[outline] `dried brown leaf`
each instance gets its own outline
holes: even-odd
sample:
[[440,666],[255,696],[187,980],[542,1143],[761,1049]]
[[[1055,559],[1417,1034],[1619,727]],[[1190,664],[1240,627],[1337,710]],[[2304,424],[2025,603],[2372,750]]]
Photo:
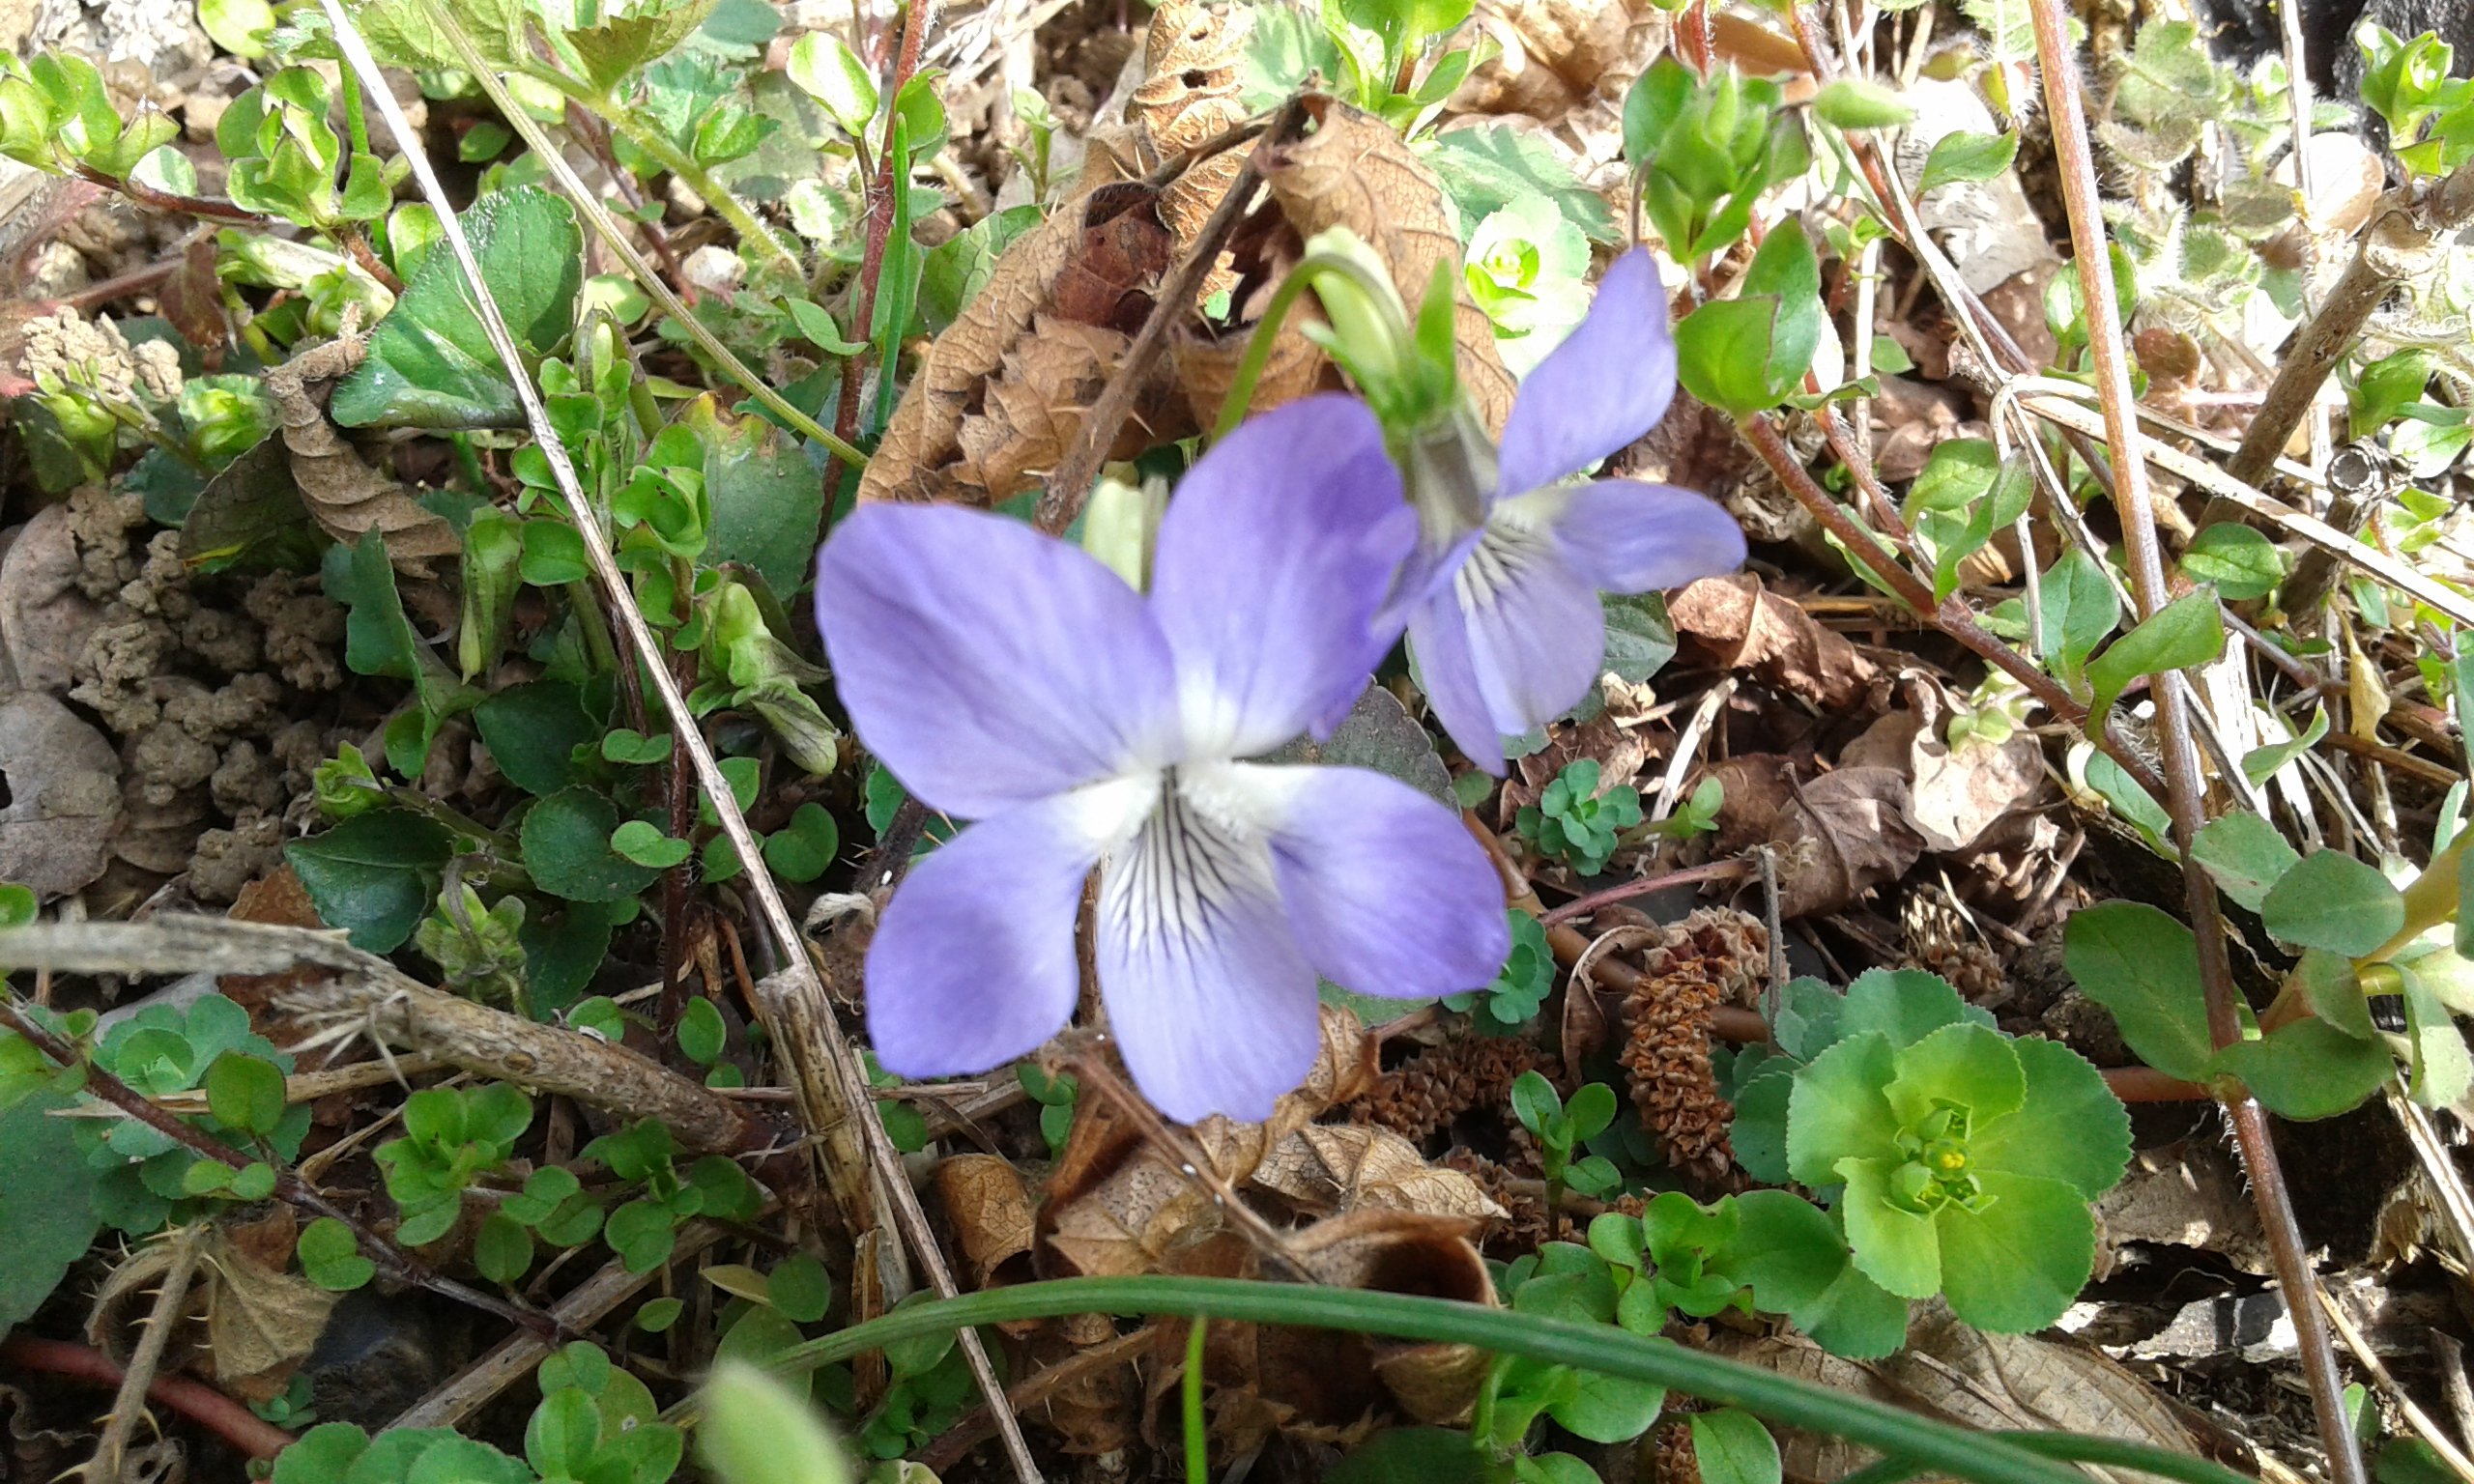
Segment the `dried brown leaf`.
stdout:
[[[1126,119],[1150,165],[1164,162],[1206,144],[1246,119],[1241,70],[1253,15],[1244,8],[1203,5],[1197,0],[1168,0],[1153,12],[1146,34],[1145,79],[1127,102]],[[1196,162],[1164,189],[1160,212],[1181,248],[1194,242],[1243,166],[1243,152],[1227,151]],[[1203,298],[1228,285],[1223,277],[1204,283]]]
[[0,759],[4,759],[8,800],[0,805],[0,879],[26,885],[44,900],[80,890],[101,874],[107,862],[107,847],[123,811],[119,757],[104,736],[50,695],[28,691],[0,701]]
[[260,1260],[245,1247],[219,1233],[210,1239],[205,1257],[212,1277],[208,1284],[208,1336],[217,1384],[260,1399],[279,1392],[290,1372],[312,1351],[339,1296]]
[[1493,1220],[1506,1214],[1465,1173],[1429,1165],[1408,1140],[1389,1129],[1368,1126],[1309,1126],[1287,1135],[1273,1148],[1251,1176],[1252,1185],[1283,1196],[1304,1211],[1317,1214],[1342,1213],[1362,1207]]
[[1336,99],[1310,99],[1307,106],[1320,126],[1312,134],[1261,151],[1257,160],[1274,196],[1302,238],[1343,225],[1365,240],[1388,268],[1402,297],[1413,304],[1425,293],[1439,267],[1450,266],[1456,298],[1455,335],[1461,381],[1490,431],[1501,435],[1516,386],[1497,353],[1490,322],[1470,297],[1457,271],[1460,251],[1438,179],[1389,125]]
[[1698,580],[1669,599],[1668,612],[1680,637],[1722,668],[1753,671],[1767,682],[1813,702],[1824,710],[1844,711],[1857,704],[1875,678],[1877,669],[1843,637],[1823,627],[1798,605],[1765,590],[1757,575],[1745,573]]
[[21,527],[0,555],[0,689],[8,689],[13,670],[15,688],[64,696],[72,682],[74,666],[102,616],[101,608],[78,590],[80,561],[68,504],[43,508]]
[[327,418],[324,399],[333,383],[357,368],[366,354],[366,340],[349,333],[304,351],[267,372],[263,383],[275,406],[294,481],[310,515],[329,535],[351,544],[373,530],[382,532],[395,564],[425,575],[427,559],[456,555],[461,539],[444,519],[419,505],[408,488],[371,469]]
[[1900,877],[1921,855],[1925,842],[1907,821],[1910,790],[1907,779],[1897,770],[1881,767],[1843,767],[1802,785],[1776,817],[1770,842],[1779,853],[1780,911],[1789,918],[1838,910],[1872,889]]
[[938,1162],[930,1178],[963,1258],[963,1266],[974,1288],[990,1288],[1031,1279],[1029,1257],[1035,1242],[1035,1216],[1029,1184],[1020,1170],[1009,1160],[976,1153],[952,1156]]
[[1500,49],[1474,71],[1451,101],[1455,112],[1517,115],[1550,125],[1604,88],[1621,89],[1663,45],[1672,22],[1665,10],[1642,0],[1481,0],[1476,18],[1482,35]]

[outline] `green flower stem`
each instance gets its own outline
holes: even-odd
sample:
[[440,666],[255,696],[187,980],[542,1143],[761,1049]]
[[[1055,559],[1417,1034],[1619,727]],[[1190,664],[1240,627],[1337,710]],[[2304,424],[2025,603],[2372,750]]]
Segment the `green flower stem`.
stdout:
[[2359,961],[2358,965],[2386,961],[2434,927],[2457,919],[2460,903],[2459,872],[2469,837],[2461,833],[2446,849],[2436,853],[2422,873],[2402,891],[2406,911],[2405,924],[2391,939]]
[[1205,1425],[1203,1379],[1208,1320],[1199,1316],[1192,1322],[1187,1338],[1184,1370],[1181,1380],[1181,1415],[1183,1427],[1183,1445],[1187,1484],[1211,1484],[1208,1469],[1209,1440]]
[[2063,1434],[1989,1434],[1933,1421],[1868,1399],[1624,1330],[1428,1297],[1249,1280],[1140,1276],[1043,1281],[922,1303],[787,1350],[771,1363],[779,1371],[807,1371],[900,1341],[1013,1320],[1092,1313],[1165,1315],[1361,1331],[1431,1342],[1463,1344],[1676,1389],[1786,1424],[1844,1438],[1917,1466],[1987,1484],[2087,1484],[2087,1475],[2058,1459],[2084,1456],[2189,1484],[2248,1484],[2239,1475],[2204,1460],[2155,1448]]
[[[1229,435],[1246,416],[1255,387],[1269,360],[1280,328],[1298,299],[1325,272],[1350,280],[1377,304],[1395,289],[1374,278],[1359,264],[1336,253],[1313,253],[1301,260],[1278,288],[1251,335],[1211,437],[1215,443]],[[1405,359],[1412,350],[1404,344],[1395,344],[1395,359]]]
[[803,271],[798,259],[733,192],[688,154],[639,122],[631,112],[553,67],[528,68],[526,74],[553,88],[598,118],[678,179],[727,221],[746,241],[757,244],[795,274]]

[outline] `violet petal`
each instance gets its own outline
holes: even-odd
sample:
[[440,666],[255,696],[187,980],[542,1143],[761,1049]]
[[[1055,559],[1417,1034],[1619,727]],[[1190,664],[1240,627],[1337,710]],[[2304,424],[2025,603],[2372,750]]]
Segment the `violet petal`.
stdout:
[[1551,523],[1566,561],[1600,590],[1628,593],[1675,588],[1702,578],[1731,572],[1743,561],[1746,548],[1742,529],[1721,505],[1695,492],[1639,481],[1609,478],[1552,494],[1563,498]]
[[925,1077],[978,1072],[1026,1054],[1062,1027],[1073,1013],[1080,979],[1074,936],[1085,877],[1126,817],[1153,796],[1146,786],[1115,783],[1054,797],[993,815],[967,828],[915,865],[884,911],[866,957],[867,1025],[881,1066],[903,1076]]
[[1162,526],[1153,566],[1152,611],[1175,656],[1189,756],[1246,756],[1269,751],[1312,727],[1327,730],[1347,711],[1391,640],[1375,633],[1374,616],[1415,537],[1415,523],[1375,418],[1360,400],[1335,394],[1309,397],[1246,422],[1200,460],[1180,483]]
[[1595,585],[1566,561],[1559,544],[1544,528],[1504,520],[1500,507],[1476,552],[1456,575],[1453,591],[1465,623],[1472,665],[1496,730],[1514,737],[1536,729],[1582,700],[1603,658],[1604,617]]
[[1217,1112],[1246,1122],[1268,1118],[1276,1099],[1304,1080],[1320,1048],[1315,975],[1296,942],[1274,877],[1269,850],[1259,834],[1207,816],[1178,790],[1165,798],[1132,842],[1111,854],[1102,878],[1095,933],[1099,977],[1113,1033],[1136,1084],[1165,1115],[1188,1124]]
[[1473,763],[1499,777],[1506,771],[1501,738],[1481,688],[1469,642],[1466,621],[1449,582],[1411,611],[1407,631],[1419,682],[1435,716],[1453,741]]
[[840,522],[820,556],[816,604],[830,669],[861,738],[908,788],[932,808],[977,818],[1102,779],[1173,761],[1176,680],[1166,642],[1136,593],[1088,555],[1007,517],[948,506],[877,504],[859,509]]
[[1368,995],[1423,999],[1473,989],[1491,982],[1510,950],[1501,881],[1486,855],[1453,811],[1397,780],[1365,769],[1341,767],[1241,767],[1230,771],[1258,776],[1251,785],[1277,796],[1280,821],[1270,832],[1276,875],[1301,944],[1316,971],[1346,988]]
[[1522,383],[1501,442],[1499,492],[1506,498],[1542,487],[1592,467],[1649,431],[1665,414],[1675,387],[1676,353],[1668,322],[1669,308],[1654,262],[1646,248],[1636,248],[1618,259],[1604,274],[1587,317]]

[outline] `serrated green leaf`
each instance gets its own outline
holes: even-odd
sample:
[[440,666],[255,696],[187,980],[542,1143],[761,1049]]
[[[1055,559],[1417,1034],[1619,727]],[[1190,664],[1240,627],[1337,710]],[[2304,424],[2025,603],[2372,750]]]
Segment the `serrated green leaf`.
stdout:
[[2051,1326],[2076,1298],[2092,1271],[2095,1228],[2082,1194],[2062,1182],[1987,1170],[1976,1177],[1987,1199],[1975,1210],[1954,1203],[1944,1206],[1933,1219],[1940,1241],[1942,1292],[1953,1312],[1971,1325],[1994,1332],[2022,1333]]
[[1894,1202],[1890,1195],[1891,1180],[1902,1159],[1895,1155],[1879,1158],[1849,1157],[1840,1160],[1832,1174],[1846,1188],[1836,1207],[1845,1218],[1854,1265],[1889,1294],[1908,1298],[1926,1298],[1942,1291],[1945,1279],[1936,1218]]
[[1884,1091],[1896,1073],[1895,1054],[1888,1037],[1876,1031],[1849,1035],[1795,1074],[1787,1120],[1787,1160],[1792,1177],[1810,1187],[1827,1186],[1844,1178],[1838,1166],[1850,1158],[1884,1158],[1896,1156],[1895,1134],[1900,1124]]
[[[521,426],[523,410],[487,336],[460,265],[451,252],[429,253],[394,306],[371,334],[365,360],[333,392],[330,413],[340,425],[464,429]],[[464,214],[464,222],[485,283],[522,349],[534,356],[549,354],[568,336],[582,284],[582,240],[571,208],[545,188],[518,186],[483,197]]]

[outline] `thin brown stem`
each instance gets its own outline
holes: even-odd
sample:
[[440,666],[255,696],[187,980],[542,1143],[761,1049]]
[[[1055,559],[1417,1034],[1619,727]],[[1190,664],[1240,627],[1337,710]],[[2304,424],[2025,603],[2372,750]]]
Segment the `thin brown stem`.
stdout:
[[[1769,418],[1757,414],[1740,420],[1742,435],[1781,483],[1852,557],[1871,570],[1920,616],[1992,665],[2014,677],[2059,720],[2076,727],[2086,724],[2088,709],[2033,662],[1986,630],[1966,603],[1956,595],[1938,603],[1924,583],[1888,556],[1807,472]],[[2152,794],[2160,788],[2156,774],[2121,735],[2109,717],[2100,745],[2107,756]]]
[[1747,862],[1729,858],[1624,883],[1570,900],[1543,914],[1540,925],[1549,928],[1604,907],[1688,884],[1738,877],[1747,872]]
[[269,217],[220,198],[183,195],[110,175],[81,162],[74,167],[77,177],[127,196],[140,204],[159,211],[243,225],[265,226],[272,224]]
[[[1153,362],[1165,351],[1169,328],[1193,310],[1194,298],[1260,182],[1251,153],[1214,212],[1190,245],[1186,256],[1161,286],[1152,308],[1048,480],[1036,509],[1036,525],[1050,534],[1061,533],[1079,512],[1117,432],[1131,411]],[[1300,113],[1293,104],[1274,125],[1268,137],[1277,139],[1291,131]]]
[[145,1329],[131,1356],[87,1471],[89,1477],[106,1481],[125,1478],[128,1444],[141,1413],[143,1401],[173,1333],[182,1324],[185,1304],[201,1257],[206,1226],[192,1225],[177,1231],[167,1240],[173,1244],[168,1268],[158,1282],[157,1295],[145,1323]]
[[[314,1216],[333,1218],[351,1230],[360,1250],[386,1273],[399,1282],[419,1286],[531,1329],[552,1332],[553,1321],[538,1311],[493,1297],[444,1275],[339,1208],[287,1167],[276,1164],[273,1196]],[[83,1065],[85,1091],[204,1157],[216,1159],[236,1170],[259,1161],[152,1102],[105,1069],[81,1057],[73,1045],[23,1014],[15,1004],[0,998],[0,1027],[20,1036],[62,1069]]]
[[2434,267],[2449,236],[2474,216],[2474,165],[2467,165],[2435,184],[2409,186],[2390,193],[2359,241],[2355,256],[2319,309],[2293,338],[2262,403],[2227,468],[2231,476],[2245,484],[2259,485],[2311,408],[2337,360],[2350,348],[2371,315],[2396,287]]
[[[2082,104],[2077,56],[2060,0],[2030,0],[2029,6],[2088,332],[2090,362],[2115,477],[2114,503],[2123,528],[2129,575],[2143,618],[2171,602],[2141,446],[2092,153]],[[2245,1093],[2222,1097],[2235,1133],[2297,1340],[2333,1484],[2365,1484],[2367,1474],[2343,1405],[2342,1380],[2326,1320],[2315,1299],[2316,1282],[2260,1106]],[[2165,801],[2181,862],[2212,1041],[2221,1047],[2240,1039],[2236,995],[2215,883],[2191,858],[2191,843],[2204,818],[2204,786],[2196,744],[2180,687],[2160,684],[2152,694],[2166,779]]]

